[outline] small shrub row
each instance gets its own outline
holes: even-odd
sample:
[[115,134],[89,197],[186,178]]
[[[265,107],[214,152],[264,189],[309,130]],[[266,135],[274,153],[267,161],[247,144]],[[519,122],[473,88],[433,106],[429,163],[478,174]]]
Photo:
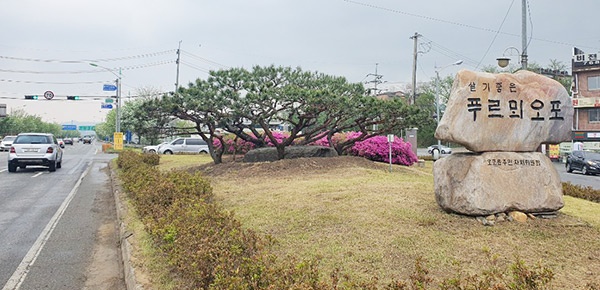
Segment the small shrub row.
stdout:
[[562,185],[564,195],[568,195],[570,196],[588,200],[593,202],[600,203],[600,190],[597,190],[590,186],[586,186],[586,187],[578,185],[573,184],[569,182],[563,182]]
[[131,150],[124,150],[119,153],[119,158],[117,158],[117,164],[118,168],[122,169],[126,169],[130,166],[135,166],[137,161],[146,164],[154,166],[160,164],[160,155],[156,154],[139,154],[138,152]]
[[503,269],[494,264],[480,275],[467,275],[457,270],[456,276],[448,279],[431,277],[423,259],[417,259],[413,273],[405,280],[393,280],[385,284],[376,277],[366,280],[351,278],[337,270],[328,275],[323,275],[317,258],[304,260],[297,257],[278,258],[272,253],[273,239],[243,228],[232,212],[226,211],[213,201],[212,187],[200,174],[183,171],[160,172],[155,165],[156,160],[145,154],[124,151],[120,153],[117,163],[120,169],[119,175],[123,182],[123,187],[143,222],[146,229],[164,260],[177,289],[341,289],[487,289],[545,289],[553,277],[551,271],[543,267],[529,268],[519,259],[510,267]]

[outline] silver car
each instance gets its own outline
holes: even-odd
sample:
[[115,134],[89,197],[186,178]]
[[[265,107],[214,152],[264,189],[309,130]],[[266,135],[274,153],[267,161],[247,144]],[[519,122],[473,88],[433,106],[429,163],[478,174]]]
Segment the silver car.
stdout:
[[51,172],[56,171],[56,168],[61,168],[62,163],[63,151],[54,135],[46,133],[20,133],[13,142],[8,155],[8,172],[16,172],[18,168],[24,169],[27,165],[46,166]]
[[142,149],[142,152],[145,153],[157,153],[160,147],[164,145],[169,144],[169,142],[162,142],[161,144],[157,145],[144,146]]
[[0,151],[8,151],[10,148],[12,144],[12,143],[16,137],[17,136],[5,136],[0,143]]
[[190,154],[194,153],[198,154],[199,153],[204,154],[209,153],[209,149],[207,143],[203,139],[199,138],[177,138],[168,144],[162,145],[158,148],[158,152],[161,154],[186,153]]

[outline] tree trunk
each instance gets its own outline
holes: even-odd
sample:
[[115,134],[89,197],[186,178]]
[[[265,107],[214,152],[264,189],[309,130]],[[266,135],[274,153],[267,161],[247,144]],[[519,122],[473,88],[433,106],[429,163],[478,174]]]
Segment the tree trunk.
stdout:
[[283,146],[280,144],[276,145],[277,153],[278,160],[283,160],[285,156],[285,146]]

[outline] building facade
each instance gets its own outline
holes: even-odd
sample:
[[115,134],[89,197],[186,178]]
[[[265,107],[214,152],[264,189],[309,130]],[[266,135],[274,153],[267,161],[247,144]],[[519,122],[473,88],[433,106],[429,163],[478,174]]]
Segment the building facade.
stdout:
[[600,53],[584,53],[581,49],[574,48],[572,62],[573,88],[572,100],[574,109],[574,120],[572,137],[574,142],[582,142],[587,145],[586,148],[593,149],[600,149]]

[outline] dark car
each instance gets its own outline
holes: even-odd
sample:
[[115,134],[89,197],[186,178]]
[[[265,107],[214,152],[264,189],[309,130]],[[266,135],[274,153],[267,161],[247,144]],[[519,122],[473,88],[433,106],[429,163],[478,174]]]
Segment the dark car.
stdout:
[[580,171],[583,175],[592,174],[600,174],[600,153],[597,153],[589,151],[573,151],[567,158],[566,164],[566,168],[567,172],[571,172],[575,170]]
[[64,138],[63,141],[65,145],[70,144],[68,145],[73,145],[73,139],[71,138]]
[[82,139],[83,144],[91,144],[92,140],[92,137],[90,136],[84,136]]

